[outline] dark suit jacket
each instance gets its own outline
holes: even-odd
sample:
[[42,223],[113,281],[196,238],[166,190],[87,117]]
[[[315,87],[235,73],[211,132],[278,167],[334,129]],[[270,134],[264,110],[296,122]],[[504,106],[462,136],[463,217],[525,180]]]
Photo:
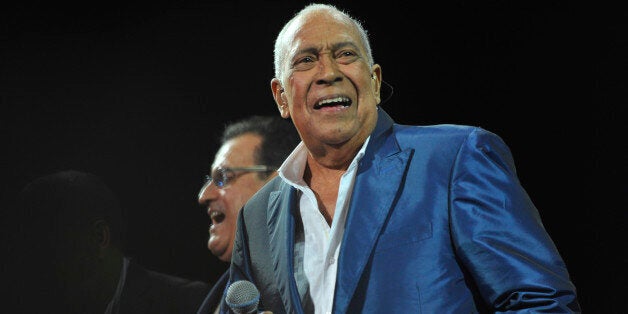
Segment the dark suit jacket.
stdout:
[[118,314],[194,314],[201,303],[204,297],[209,292],[209,285],[203,282],[190,280],[149,270],[136,263],[131,260],[128,270],[127,276],[120,300],[119,310]]
[[209,293],[204,300],[196,313],[199,314],[212,314],[217,307],[217,306],[221,304],[223,299],[223,295],[226,288],[229,277],[228,271],[224,272],[217,282],[212,288]]
[[[359,163],[339,256],[333,313],[466,313],[489,312],[541,312],[562,313],[579,311],[575,288],[570,279],[566,266],[541,222],[538,212],[517,178],[514,162],[508,147],[497,135],[477,127],[453,125],[411,126],[394,124],[391,118],[379,107],[378,120],[363,158]],[[245,279],[253,282],[261,292],[260,308],[275,313],[303,313],[293,271],[295,225],[300,221],[297,191],[278,176],[255,194],[241,211],[230,271],[230,282]]]

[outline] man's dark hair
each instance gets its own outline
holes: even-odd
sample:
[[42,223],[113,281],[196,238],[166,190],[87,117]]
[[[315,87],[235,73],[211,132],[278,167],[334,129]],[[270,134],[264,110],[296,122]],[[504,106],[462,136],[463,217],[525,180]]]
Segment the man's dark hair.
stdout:
[[[74,170],[63,170],[36,178],[25,186],[18,196],[18,208],[24,223],[35,226],[34,221],[40,221],[48,226],[44,229],[52,228],[51,232],[58,232],[64,230],[82,230],[79,228],[88,228],[97,220],[105,220],[109,227],[112,244],[122,250],[126,223],[125,214],[115,195],[101,178],[93,174]],[[36,230],[43,233],[45,230]]]
[[299,135],[291,120],[285,119],[278,116],[266,116],[254,115],[228,124],[225,128],[221,138],[221,144],[246,133],[251,133],[259,135],[262,139],[259,148],[253,153],[257,164],[270,166],[274,168],[279,168],[282,163],[297,145],[300,141]]

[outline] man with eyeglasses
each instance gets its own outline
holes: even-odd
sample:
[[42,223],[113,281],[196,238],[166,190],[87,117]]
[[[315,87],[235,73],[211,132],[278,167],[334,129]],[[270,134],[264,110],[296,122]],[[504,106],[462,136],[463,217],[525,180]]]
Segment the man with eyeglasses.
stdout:
[[[221,145],[214,158],[211,168],[211,175],[206,175],[205,182],[198,194],[198,201],[200,205],[207,208],[207,212],[211,220],[209,231],[208,249],[223,262],[230,262],[235,234],[237,215],[248,199],[266,183],[277,175],[276,170],[300,141],[299,135],[290,120],[286,120],[276,116],[251,116],[227,125],[220,140]],[[224,273],[211,290],[198,310],[198,314],[214,313],[218,311],[228,279],[228,273]]]

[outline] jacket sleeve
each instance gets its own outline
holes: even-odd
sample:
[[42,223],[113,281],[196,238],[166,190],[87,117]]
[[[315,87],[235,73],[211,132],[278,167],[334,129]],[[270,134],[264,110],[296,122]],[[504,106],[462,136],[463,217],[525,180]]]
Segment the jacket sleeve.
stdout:
[[543,312],[560,313],[581,312],[576,296],[576,289],[570,280],[566,266],[552,240],[542,224],[538,211],[519,182],[510,150],[499,136],[477,127],[461,146],[455,162],[451,180],[450,207],[451,225],[456,253],[465,267],[473,277],[487,305],[497,312],[527,312],[531,310]]

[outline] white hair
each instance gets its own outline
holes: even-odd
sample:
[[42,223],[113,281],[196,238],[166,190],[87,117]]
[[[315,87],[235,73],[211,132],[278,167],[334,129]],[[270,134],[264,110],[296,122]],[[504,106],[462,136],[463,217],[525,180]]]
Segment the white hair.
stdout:
[[314,3],[308,5],[296,14],[295,14],[293,18],[286,23],[276,38],[274,48],[274,62],[275,78],[279,79],[282,85],[285,83],[284,70],[285,68],[286,58],[288,54],[285,38],[290,28],[295,21],[306,15],[316,11],[324,11],[338,19],[346,21],[355,26],[356,29],[360,35],[360,38],[367,55],[367,59],[369,66],[373,66],[374,62],[367,32],[362,25],[360,21],[332,5],[328,4],[320,4]]

